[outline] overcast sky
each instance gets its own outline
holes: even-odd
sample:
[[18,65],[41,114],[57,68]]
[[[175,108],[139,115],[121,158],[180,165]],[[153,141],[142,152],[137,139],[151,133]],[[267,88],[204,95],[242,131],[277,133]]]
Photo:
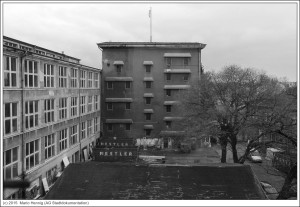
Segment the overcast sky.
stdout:
[[90,66],[99,68],[101,64],[101,53],[96,44],[107,41],[149,41],[150,32],[150,23],[148,14],[150,6],[152,6],[153,22],[153,42],[200,42],[208,45],[202,52],[202,61],[206,71],[218,71],[228,64],[235,64],[245,67],[251,67],[265,71],[272,76],[285,77],[291,81],[296,81],[297,69],[297,59],[296,55],[297,45],[297,30],[296,25],[297,21],[297,3],[206,3],[202,2],[194,3],[94,3],[13,3],[5,2],[3,6],[2,31],[4,35],[59,52],[63,51],[68,55],[81,59],[81,63]]

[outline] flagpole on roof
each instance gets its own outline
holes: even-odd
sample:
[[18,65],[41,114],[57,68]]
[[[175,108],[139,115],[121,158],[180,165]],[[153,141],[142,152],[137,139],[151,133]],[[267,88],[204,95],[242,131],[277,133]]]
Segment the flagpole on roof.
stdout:
[[152,42],[152,8],[151,6],[149,11],[150,25],[150,42]]

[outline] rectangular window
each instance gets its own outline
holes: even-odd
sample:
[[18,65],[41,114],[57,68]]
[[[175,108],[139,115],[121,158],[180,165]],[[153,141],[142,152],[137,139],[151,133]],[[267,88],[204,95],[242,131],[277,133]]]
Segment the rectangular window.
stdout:
[[170,89],[166,89],[166,96],[171,96],[171,90]]
[[166,112],[171,112],[171,105],[166,105]]
[[92,129],[93,129],[92,120],[88,120],[87,123],[87,137],[89,137],[92,133],[93,132]]
[[82,122],[81,125],[81,139],[85,139],[86,137],[86,122]]
[[70,145],[73,145],[77,143],[78,141],[78,125],[73,125],[75,126],[70,127]]
[[5,134],[8,134],[13,133],[18,131],[18,103],[5,103],[4,106],[4,124]]
[[90,112],[92,111],[93,97],[93,96],[88,96],[88,102],[87,106],[88,110],[87,108],[88,112]]
[[183,80],[186,81],[188,81],[189,77],[189,75],[188,74],[184,74],[183,76]]
[[7,87],[17,87],[17,58],[13,57],[7,57],[3,60],[7,61],[4,63],[6,64],[4,68],[4,86]]
[[171,80],[171,74],[170,73],[166,73],[166,80]]
[[167,69],[168,68],[171,66],[172,62],[170,57],[166,58]]
[[171,128],[171,121],[166,121],[166,126],[167,128]]
[[95,133],[99,131],[100,131],[100,119],[101,118],[98,117],[94,118],[94,131]]
[[113,125],[111,124],[107,124],[107,127],[108,131],[112,131],[113,129]]
[[150,73],[151,71],[151,65],[145,65],[146,71],[146,73]]
[[38,110],[38,101],[26,101],[25,104],[25,127],[26,129],[33,128],[37,126],[38,126],[39,121],[38,118],[39,111]]
[[95,95],[94,98],[94,109],[95,111],[100,110],[99,102],[100,100],[99,101],[100,97],[99,95]]
[[54,65],[46,64],[44,64],[44,87],[52,87],[50,88],[54,87]]
[[151,129],[145,129],[145,134],[146,136],[150,136],[151,134]]
[[145,113],[146,119],[147,120],[151,120],[151,113]]
[[44,100],[44,111],[45,119],[45,123],[54,122],[54,99],[46,99],[48,100]]
[[99,88],[99,73],[94,73],[94,86],[95,88]]
[[80,99],[80,110],[81,114],[84,114],[86,111],[86,97],[85,96],[81,96]]
[[47,171],[46,172],[46,179],[49,186],[49,187],[53,185],[56,179],[57,170],[57,166],[56,166],[51,169]]
[[45,159],[48,159],[54,156],[55,154],[55,143],[54,134],[49,135],[44,137],[45,141],[44,139],[45,143]]
[[151,104],[151,97],[145,97],[145,103],[147,104]]
[[125,103],[125,108],[126,110],[130,110],[131,108],[131,103]]
[[72,163],[76,163],[79,162],[79,151],[78,151],[73,154],[71,159]]
[[116,65],[116,69],[117,73],[121,73],[122,67],[122,65]]
[[24,79],[25,83],[25,87],[38,87],[38,63],[36,61],[26,60],[25,61],[25,66],[24,75],[25,75]]
[[76,88],[78,83],[78,70],[73,68],[71,68],[71,88]]
[[131,82],[127,81],[125,83],[125,87],[126,89],[130,89],[131,87]]
[[86,86],[86,71],[81,70],[80,73],[80,86],[81,88],[85,88]]
[[88,88],[92,88],[93,87],[93,83],[92,85],[93,81],[93,72],[88,72]]
[[13,148],[4,152],[4,179],[12,179],[18,176],[18,164],[19,158],[18,151],[18,147],[14,147],[16,148]]
[[62,66],[59,66],[59,87],[63,88],[67,87],[67,68]]
[[108,81],[107,84],[107,89],[113,89],[113,82],[112,81]]
[[60,98],[59,101],[59,119],[66,119],[67,117],[67,98]]
[[113,110],[113,103],[107,103],[107,110]]
[[76,116],[77,116],[77,109],[78,103],[77,102],[78,98],[76,97],[71,97],[71,117]]
[[127,123],[125,125],[125,129],[126,131],[130,131],[131,129],[131,124]]
[[39,155],[40,157],[39,150],[39,139],[33,141],[32,142],[26,143],[25,150],[26,154],[25,158],[26,166],[26,170],[28,170],[38,165],[39,163]]
[[63,129],[65,130],[62,130],[58,132],[59,142],[59,148],[60,152],[66,149],[67,149],[68,145],[67,147],[67,137],[68,139],[67,134],[67,129]]
[[183,57],[183,65],[186,66],[188,65],[189,60],[186,56],[184,59]]
[[150,81],[145,81],[146,87],[147,88],[151,88],[152,86],[152,82]]

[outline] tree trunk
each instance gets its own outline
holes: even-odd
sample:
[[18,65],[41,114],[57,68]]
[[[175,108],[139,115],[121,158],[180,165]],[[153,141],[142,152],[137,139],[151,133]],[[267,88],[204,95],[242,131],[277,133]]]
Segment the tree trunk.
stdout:
[[227,153],[227,144],[222,144],[224,145],[221,145],[222,152],[221,159],[221,163],[226,163]]
[[[290,190],[293,179],[297,177],[297,165],[294,165],[289,172],[285,179],[284,185],[283,186],[277,198],[278,199],[289,199],[287,198],[291,197],[289,190]],[[292,196],[294,196],[293,194]]]
[[238,158],[236,146],[237,142],[237,138],[236,135],[233,135],[230,137],[231,141],[231,145],[233,158],[233,162],[235,163],[239,163],[239,159]]

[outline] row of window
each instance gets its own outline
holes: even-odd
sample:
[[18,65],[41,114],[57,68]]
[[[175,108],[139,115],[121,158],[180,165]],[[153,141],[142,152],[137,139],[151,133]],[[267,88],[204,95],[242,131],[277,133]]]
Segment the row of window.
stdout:
[[[126,131],[130,131],[131,129],[131,124],[127,123],[125,124],[120,124],[119,126],[120,128],[124,128]],[[117,124],[113,124],[109,123],[105,125],[107,125],[107,131],[113,131],[113,126]],[[165,121],[166,127],[167,129],[171,128],[172,122],[170,121]],[[148,129],[146,130],[150,130],[152,129]]]
[[[25,128],[30,129],[38,126],[42,121],[42,117],[38,116],[42,111],[41,107],[40,102],[42,102],[43,106],[44,123],[50,123],[56,121],[54,114],[56,110],[58,113],[57,121],[61,120],[78,116],[80,111],[81,115],[95,111],[100,110],[100,95],[95,95],[93,96],[80,96],[80,105],[78,105],[78,97],[62,98],[57,99],[59,100],[52,99],[48,99],[41,101],[37,100],[25,102]],[[4,103],[4,134],[10,134],[18,131],[18,127],[20,112],[18,105],[18,102],[14,102],[10,103]],[[55,101],[58,101],[58,109],[55,106]],[[78,106],[80,106],[79,112],[78,110]]]
[[[99,73],[72,68],[68,68],[63,66],[58,66],[58,70],[55,69],[55,65],[46,63],[44,63],[42,71],[43,75],[44,87],[51,88],[57,87],[62,88],[66,88],[70,87],[72,88],[76,88],[80,85],[81,88],[100,88],[99,79]],[[18,68],[18,57],[13,57],[7,56],[4,60],[4,81],[4,87],[19,87],[19,75],[20,71]],[[29,88],[35,88],[39,87],[39,82],[42,78],[39,73],[40,69],[39,66],[39,62],[31,60],[25,60],[24,67],[24,87]],[[56,85],[56,71],[58,71],[58,82]]]
[[[43,137],[44,141],[43,147],[41,144],[41,139],[37,139],[33,141],[29,142],[25,144],[25,169],[28,170],[40,164],[41,162],[41,153],[44,153],[44,159],[46,160],[56,155],[65,150],[71,146],[79,142],[79,131],[82,139],[87,138],[93,134],[100,131],[100,118],[98,117],[93,119],[80,123],[81,130],[79,130],[79,125],[75,125],[52,134]],[[18,176],[18,164],[20,155],[20,151],[19,147],[15,147],[4,152],[4,179],[10,179],[14,178]]]
[[[165,105],[165,108],[166,112],[172,112],[172,105]],[[113,109],[113,103],[109,102],[108,104],[107,102],[107,110],[112,111]],[[130,110],[131,108],[131,103],[124,103],[125,107],[125,110]],[[145,103],[147,104],[151,104],[151,97],[145,97]],[[118,104],[120,104],[119,102]]]
[[[165,63],[167,68],[169,68],[173,65],[182,66],[188,66],[189,64],[189,57],[178,57],[174,58],[169,57],[165,58]],[[150,64],[149,64],[144,63],[144,65],[146,73],[151,73],[151,70],[153,65],[152,61],[148,61],[152,63]],[[123,65],[121,64],[115,64],[115,68],[117,73],[121,73],[122,71]]]
[[[107,89],[114,89],[114,82],[112,81],[106,81],[106,85]],[[153,86],[152,82],[154,81],[144,81],[145,84],[144,85],[145,88],[152,88]],[[131,87],[131,82],[127,81],[125,83],[125,89],[130,89]],[[188,81],[189,77],[189,75],[184,73],[183,78],[184,81]],[[171,75],[172,74],[168,73],[166,75],[166,80],[169,81],[171,80]]]

